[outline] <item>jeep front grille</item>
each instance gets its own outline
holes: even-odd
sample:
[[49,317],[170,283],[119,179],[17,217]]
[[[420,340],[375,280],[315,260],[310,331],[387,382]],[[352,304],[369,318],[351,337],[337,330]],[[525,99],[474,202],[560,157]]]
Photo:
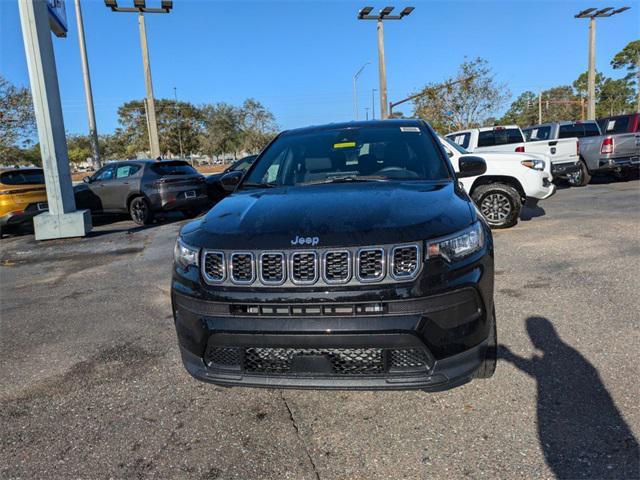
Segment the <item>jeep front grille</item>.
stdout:
[[362,249],[358,252],[357,265],[357,273],[360,280],[364,282],[380,281],[384,276],[385,272],[385,257],[384,250],[380,248],[372,248],[370,249]]
[[238,284],[250,284],[254,282],[255,278],[255,265],[253,253],[249,252],[231,253],[230,272],[231,282]]
[[284,274],[285,270],[285,257],[284,253],[263,253],[260,257],[260,279],[263,283],[276,285],[284,282],[285,278]]
[[204,256],[203,267],[203,274],[208,283],[221,282],[225,280],[226,267],[224,254],[221,252],[205,251],[203,255]]
[[313,286],[343,286],[375,282],[384,284],[410,281],[418,275],[422,267],[422,244],[385,245],[373,247],[320,248],[300,250],[270,251],[220,251],[204,250],[201,265],[202,276],[205,282],[212,285],[274,287]]
[[399,246],[393,248],[391,256],[391,274],[395,279],[411,278],[415,275],[419,266],[419,249],[417,245],[409,245],[407,246]]
[[351,274],[351,256],[349,251],[330,251],[325,254],[324,261],[324,278],[327,283],[343,283],[349,281]]
[[294,283],[299,284],[312,284],[316,282],[318,278],[318,268],[317,261],[318,255],[314,252],[296,252],[291,255],[291,278]]

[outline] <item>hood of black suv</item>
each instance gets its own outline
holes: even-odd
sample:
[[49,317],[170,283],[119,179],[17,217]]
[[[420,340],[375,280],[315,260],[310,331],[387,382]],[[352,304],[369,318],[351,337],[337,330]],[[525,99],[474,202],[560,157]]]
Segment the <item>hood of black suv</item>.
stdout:
[[314,185],[307,186],[241,190],[221,201],[204,217],[186,226],[182,233],[186,243],[207,248],[261,250],[312,247],[299,239],[312,239],[314,247],[328,247],[388,244],[409,242],[442,236],[461,230],[475,221],[475,211],[471,206],[467,196],[456,189],[452,181],[434,182],[390,182]]

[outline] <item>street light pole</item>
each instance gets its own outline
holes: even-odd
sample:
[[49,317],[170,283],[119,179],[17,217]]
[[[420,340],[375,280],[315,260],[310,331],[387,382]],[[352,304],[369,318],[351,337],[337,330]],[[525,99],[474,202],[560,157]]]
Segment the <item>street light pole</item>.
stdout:
[[375,119],[375,92],[378,90],[376,89],[372,89],[372,119]]
[[594,121],[596,117],[596,94],[595,90],[596,70],[595,64],[596,56],[595,50],[596,46],[596,25],[595,18],[609,17],[630,9],[630,7],[622,7],[615,10],[611,6],[603,9],[589,8],[582,11],[574,16],[576,18],[589,18],[589,46],[588,63],[587,86],[587,118]]
[[145,20],[143,13],[139,11],[138,18],[139,30],[145,80],[148,110],[147,111],[150,129],[149,134],[151,155],[154,159],[160,157],[160,150],[155,105],[152,82],[150,62],[147,41]]
[[362,72],[366,66],[370,64],[370,62],[366,62],[356,73],[353,77],[353,91],[354,113],[354,120],[358,120],[358,110],[357,89],[357,80]]
[[101,163],[98,139],[95,116],[91,83],[87,55],[83,22],[80,0],[75,0],[75,6],[80,50],[84,84],[89,126],[89,135],[91,144],[93,161],[93,167],[97,169],[101,167]]
[[407,7],[402,10],[399,15],[390,15],[394,8],[388,6],[381,9],[378,15],[369,15],[374,8],[366,6],[360,10],[357,17],[360,20],[376,20],[377,24],[378,55],[379,71],[380,93],[380,104],[381,118],[384,119],[388,118],[386,68],[385,63],[384,40],[384,33],[383,20],[400,20],[410,14],[414,9],[414,7]]
[[117,6],[117,0],[105,0],[105,5],[115,12],[134,12],[138,14],[139,31],[145,79],[146,93],[146,107],[150,149],[152,158],[161,158],[158,131],[151,73],[145,21],[143,13],[169,13],[173,6],[172,0],[161,0],[161,8],[146,8],[146,0],[134,0],[134,6],[123,8]]

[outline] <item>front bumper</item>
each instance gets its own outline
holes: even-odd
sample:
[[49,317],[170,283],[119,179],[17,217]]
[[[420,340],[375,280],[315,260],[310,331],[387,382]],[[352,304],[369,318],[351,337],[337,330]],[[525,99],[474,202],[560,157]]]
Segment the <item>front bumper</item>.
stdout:
[[493,256],[491,247],[455,269],[443,268],[435,262],[429,266],[430,274],[421,276],[413,283],[346,288],[302,289],[273,289],[203,288],[198,285],[195,271],[191,280],[175,270],[172,285],[172,302],[175,324],[184,366],[197,379],[226,386],[239,385],[258,387],[352,389],[410,389],[443,390],[457,386],[470,380],[483,360],[493,322]]
[[46,202],[39,202],[37,203],[30,204],[23,210],[19,210],[10,212],[0,217],[0,226],[11,226],[18,225],[30,222],[35,216],[48,210]]

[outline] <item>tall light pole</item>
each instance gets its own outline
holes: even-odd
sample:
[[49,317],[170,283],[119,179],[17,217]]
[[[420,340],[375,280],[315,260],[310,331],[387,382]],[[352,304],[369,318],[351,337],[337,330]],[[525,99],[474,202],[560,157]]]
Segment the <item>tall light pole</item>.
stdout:
[[383,21],[388,20],[400,20],[411,13],[415,7],[407,7],[402,10],[399,15],[390,15],[395,7],[385,7],[376,15],[369,15],[374,8],[368,6],[361,9],[356,17],[360,20],[377,20],[378,48],[379,77],[380,87],[380,102],[381,118],[385,120],[388,116],[386,74],[384,46],[384,32]]
[[146,27],[143,13],[169,13],[173,6],[172,0],[161,0],[161,8],[147,8],[145,0],[133,0],[134,7],[118,7],[117,0],[105,0],[105,5],[115,12],[133,12],[138,13],[138,21],[146,89],[146,102],[147,120],[149,131],[149,136],[151,155],[154,158],[160,158],[160,149],[154,97],[148,48],[147,44]]
[[99,147],[95,116],[91,83],[87,56],[84,31],[82,14],[80,0],[75,0],[75,7],[82,67],[85,93],[89,125],[89,135],[92,149],[93,165],[96,169],[100,168],[101,164]]
[[358,111],[357,90],[357,80],[360,75],[366,66],[370,64],[370,62],[366,62],[356,73],[353,77],[353,91],[354,113],[354,120],[358,120]]
[[609,17],[627,10],[631,7],[624,7],[614,10],[612,6],[603,9],[589,8],[579,12],[573,17],[578,18],[589,18],[589,44],[587,90],[587,97],[588,101],[587,110],[587,119],[595,120],[596,116],[596,105],[595,84],[596,70],[595,63],[596,51],[595,53],[596,41],[595,37],[596,31],[596,26],[595,19],[601,17]]

